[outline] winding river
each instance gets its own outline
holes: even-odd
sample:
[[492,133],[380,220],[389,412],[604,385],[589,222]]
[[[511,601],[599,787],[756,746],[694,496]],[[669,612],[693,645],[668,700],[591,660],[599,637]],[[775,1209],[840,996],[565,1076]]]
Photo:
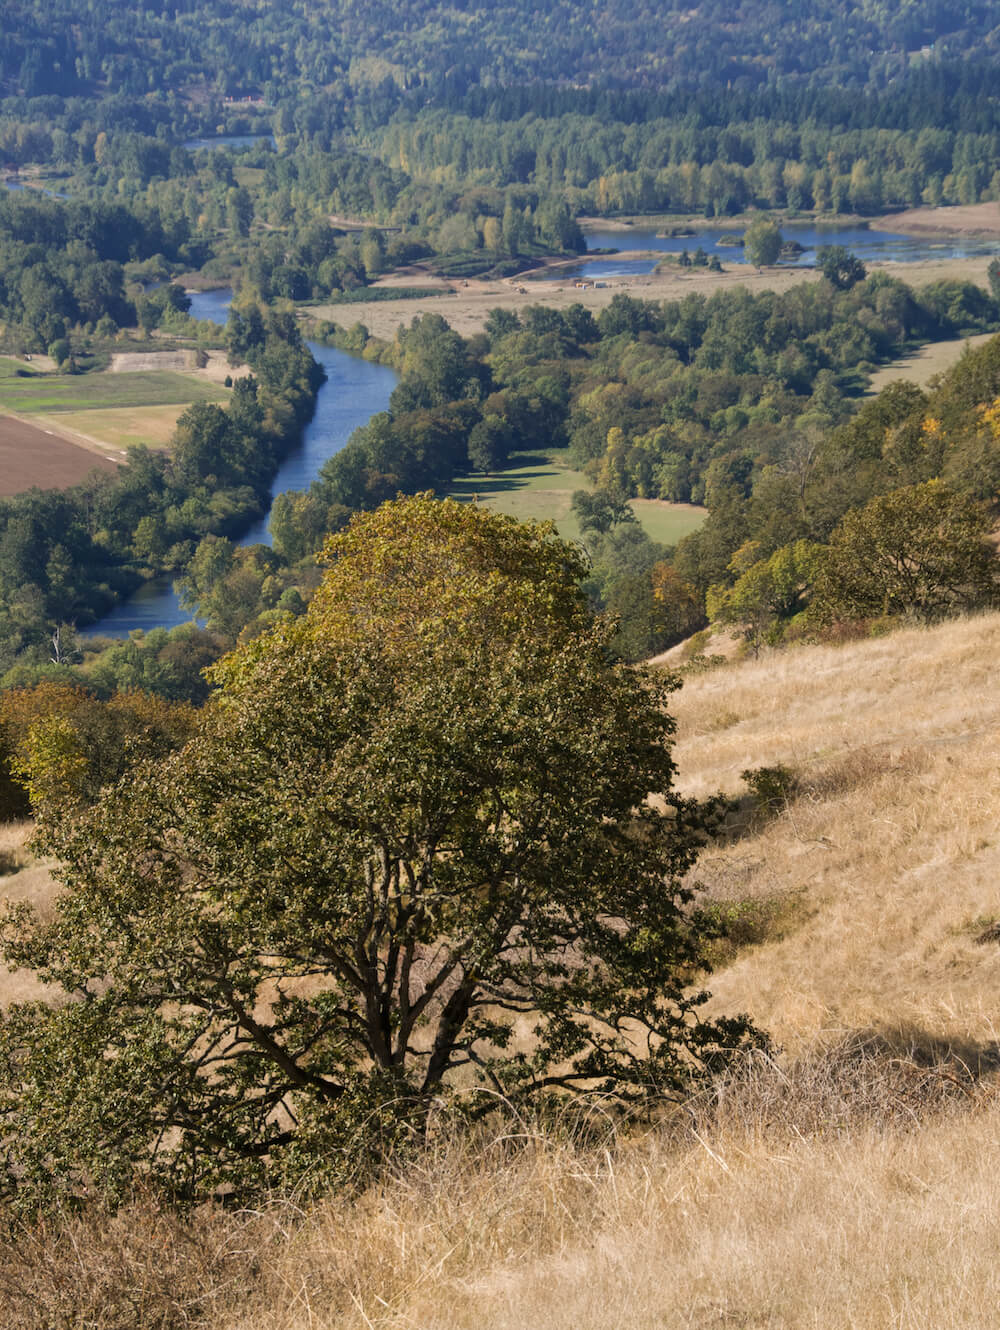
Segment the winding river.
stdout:
[[[285,459],[272,484],[271,498],[286,490],[304,490],[316,478],[324,462],[343,447],[352,431],[386,408],[397,377],[393,371],[331,348],[309,343],[310,350],[327,372],[327,380],[318,393],[315,416],[305,430],[300,446]],[[658,260],[649,253],[692,253],[699,248],[727,263],[744,263],[743,250],[724,241],[741,233],[708,223],[685,236],[663,236],[650,229],[594,230],[587,234],[588,250],[617,248],[618,254],[586,260],[565,272],[592,279],[649,273]],[[951,237],[925,237],[853,227],[787,225],[782,229],[786,239],[796,239],[804,251],[788,264],[808,267],[815,262],[815,249],[822,244],[844,245],[863,260],[883,259],[905,263],[931,258],[947,258],[998,253],[997,241]],[[152,580],[98,623],[85,630],[86,635],[127,636],[135,629],[149,630],[157,626],[172,627],[190,621],[190,615],[181,608],[169,577]],[[192,294],[192,316],[225,324],[232,291],[225,289]],[[270,543],[266,515],[243,535],[240,544]],[[629,251],[645,252],[643,257],[629,258]]]
[[[305,490],[318,474],[324,462],[343,447],[353,430],[387,407],[397,376],[393,370],[309,341],[308,348],[327,373],[327,379],[318,392],[314,416],[305,429],[300,445],[284,460],[272,483],[271,498],[286,490]],[[181,607],[169,577],[152,580],[97,623],[80,632],[85,636],[127,637],[134,629],[170,628],[191,621],[191,615]],[[227,289],[191,294],[191,316],[225,324],[232,293]],[[266,515],[241,536],[239,544],[271,543]]]

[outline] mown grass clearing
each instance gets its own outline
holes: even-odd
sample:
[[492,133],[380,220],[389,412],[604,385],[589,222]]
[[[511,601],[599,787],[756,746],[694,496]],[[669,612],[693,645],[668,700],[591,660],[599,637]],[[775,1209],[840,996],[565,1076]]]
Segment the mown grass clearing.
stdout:
[[867,396],[875,396],[891,383],[901,380],[907,380],[924,388],[934,375],[950,369],[960,357],[965,347],[976,347],[993,338],[995,334],[985,333],[971,336],[966,339],[953,339],[930,343],[882,367],[872,374]]
[[[591,489],[591,482],[585,474],[573,467],[568,449],[552,449],[548,451],[514,455],[514,465],[491,476],[473,476],[455,480],[448,492],[450,496],[463,501],[477,500],[494,510],[511,515],[521,520],[554,520],[563,539],[580,539],[582,533],[578,522],[571,510],[572,494],[579,489]],[[691,505],[677,505],[655,500],[636,500],[631,504],[643,528],[652,539],[673,545],[683,536],[696,529],[704,521],[705,511]]]
[[38,424],[47,424],[63,431],[78,434],[114,449],[121,450],[141,443],[161,449],[169,443],[182,407],[178,403],[162,406],[124,407],[93,410],[60,412],[53,417],[37,416]]
[[26,373],[23,366],[10,359],[0,359],[0,409],[21,414],[42,414],[118,408],[175,405],[180,408],[196,401],[224,401],[228,398],[225,389],[196,375],[172,371],[155,371],[118,374],[63,375]]
[[688,504],[677,504],[655,499],[635,499],[631,504],[641,525],[651,539],[669,545],[674,545],[685,536],[698,529],[704,523],[707,513],[704,508]]
[[575,490],[590,488],[590,482],[584,474],[572,467],[567,450],[554,449],[544,453],[516,454],[513,460],[515,464],[501,472],[486,476],[477,475],[455,480],[449,491],[450,496],[460,500],[480,502],[494,510],[508,514],[522,520],[552,520],[556,522],[560,535],[568,539],[580,539],[580,527],[570,509],[572,495]]

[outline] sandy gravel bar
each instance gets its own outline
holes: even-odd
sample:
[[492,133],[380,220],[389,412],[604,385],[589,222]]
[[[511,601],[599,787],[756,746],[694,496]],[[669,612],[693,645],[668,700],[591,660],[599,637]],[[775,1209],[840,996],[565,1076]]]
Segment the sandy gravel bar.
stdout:
[[78,446],[54,434],[11,416],[0,416],[0,496],[11,496],[33,487],[64,489],[80,483],[95,469],[106,471],[117,469],[117,463],[83,447]]
[[948,235],[985,236],[1000,236],[1000,202],[992,201],[978,204],[941,207],[921,207],[887,215],[871,220],[870,225],[873,229],[911,234],[932,233]]

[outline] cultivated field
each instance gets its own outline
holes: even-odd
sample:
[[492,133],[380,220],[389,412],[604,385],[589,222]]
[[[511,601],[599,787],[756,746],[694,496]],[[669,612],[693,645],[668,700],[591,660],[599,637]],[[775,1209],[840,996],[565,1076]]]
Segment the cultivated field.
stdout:
[[[454,481],[448,492],[451,497],[468,501],[475,500],[493,509],[516,517],[520,520],[554,520],[563,539],[575,540],[581,537],[580,527],[570,508],[573,491],[592,488],[591,481],[583,472],[574,469],[567,449],[553,449],[544,453],[516,455],[513,460],[516,465],[490,476],[471,476]],[[693,505],[675,504],[654,500],[634,500],[631,505],[644,529],[653,540],[673,544],[704,522],[706,510]]]
[[46,488],[65,488],[81,483],[93,469],[114,470],[116,463],[96,450],[88,450],[44,428],[10,416],[0,415],[0,496],[9,496],[33,487]]
[[72,375],[36,372],[35,365],[0,356],[0,493],[13,494],[30,487],[63,487],[80,482],[95,465],[107,466],[124,460],[128,446],[141,443],[156,447],[165,447],[182,410],[194,401],[227,401],[228,393],[221,385],[215,362],[205,370],[188,371],[152,369]]
[[61,414],[91,409],[132,408],[166,405],[184,406],[196,401],[226,401],[226,391],[198,375],[171,370],[155,370],[131,373],[95,373],[83,375],[17,375],[13,360],[0,361],[0,408],[22,414]]
[[174,431],[178,417],[186,404],[134,406],[75,411],[35,417],[50,427],[57,428],[67,437],[86,446],[90,446],[120,456],[130,445],[145,444],[154,448],[164,448],[169,442]]

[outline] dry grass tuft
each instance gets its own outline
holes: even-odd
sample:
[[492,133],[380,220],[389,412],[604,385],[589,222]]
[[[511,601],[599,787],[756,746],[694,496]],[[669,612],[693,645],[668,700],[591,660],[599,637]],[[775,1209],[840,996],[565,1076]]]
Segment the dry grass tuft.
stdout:
[[91,1211],[27,1228],[0,1243],[0,1297],[6,1330],[83,1330],[187,1330],[214,1325],[217,1317],[240,1301],[255,1278],[257,1254],[273,1236],[274,1227],[257,1216],[225,1216],[210,1209],[184,1219],[149,1200],[131,1204],[113,1215]]
[[31,856],[26,844],[32,828],[31,822],[14,822],[0,825],[0,885],[5,878],[18,873],[29,863]]
[[[58,887],[52,876],[50,863],[35,859],[28,844],[33,828],[31,821],[0,824],[0,905],[8,902],[29,901],[44,916],[50,913]],[[50,996],[52,991],[41,983],[28,971],[20,970],[12,972],[0,964],[0,1005]]]

